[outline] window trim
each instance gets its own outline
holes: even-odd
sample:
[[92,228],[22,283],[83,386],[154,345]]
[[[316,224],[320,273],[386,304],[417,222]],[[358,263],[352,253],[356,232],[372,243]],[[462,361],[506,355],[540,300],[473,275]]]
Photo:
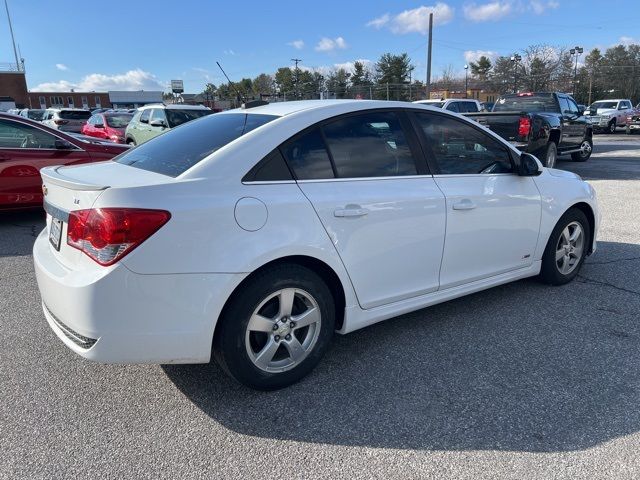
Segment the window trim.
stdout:
[[[351,181],[360,180],[384,180],[404,178],[426,177],[432,177],[432,171],[426,157],[425,153],[420,144],[413,125],[407,115],[408,109],[393,107],[381,107],[383,108],[366,109],[349,112],[333,116],[319,121],[299,131],[279,144],[276,148],[278,148],[291,172],[295,182]],[[395,113],[398,119],[401,128],[404,134],[416,167],[417,174],[413,175],[387,176],[359,177],[338,177],[332,155],[328,147],[323,129],[324,125],[345,118],[352,116],[372,113]],[[329,157],[334,174],[334,178],[318,179],[298,179],[294,171],[288,163],[286,157],[282,151],[284,145],[310,132],[315,128],[319,128],[325,149]]]
[[[434,177],[471,177],[476,176],[486,178],[487,176],[506,175],[517,176],[518,166],[518,162],[514,156],[513,150],[504,144],[504,140],[498,140],[481,129],[478,125],[474,125],[472,122],[461,120],[452,115],[433,111],[411,109],[406,112],[410,119],[425,153],[425,157],[433,174]],[[509,173],[483,173],[461,174],[449,174],[441,173],[440,168],[435,155],[428,142],[425,134],[418,122],[417,114],[426,114],[449,118],[462,124],[466,125],[493,140],[506,150],[512,167],[513,171]]]

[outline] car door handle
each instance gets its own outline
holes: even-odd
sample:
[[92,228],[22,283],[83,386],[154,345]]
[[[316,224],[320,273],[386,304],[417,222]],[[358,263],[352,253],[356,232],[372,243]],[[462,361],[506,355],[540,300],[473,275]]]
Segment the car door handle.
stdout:
[[463,199],[453,204],[452,208],[455,210],[470,210],[475,209],[477,205],[472,201],[469,199]]
[[334,217],[359,217],[367,215],[370,211],[368,209],[357,206],[348,205],[344,208],[334,210]]

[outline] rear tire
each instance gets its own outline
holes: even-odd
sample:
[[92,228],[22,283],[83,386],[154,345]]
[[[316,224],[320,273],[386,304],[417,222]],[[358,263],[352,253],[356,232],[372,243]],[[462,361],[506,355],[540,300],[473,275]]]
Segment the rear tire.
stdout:
[[581,148],[580,152],[575,152],[571,154],[572,160],[576,162],[583,162],[587,161],[590,157],[592,153],[593,145],[593,141],[588,138],[583,140],[581,144]]
[[557,161],[557,147],[555,142],[551,141],[542,149],[542,153],[539,158],[543,161],[544,166],[548,168],[555,168]]
[[315,272],[296,264],[277,265],[252,277],[233,295],[221,315],[213,343],[213,353],[220,366],[232,377],[246,386],[260,390],[274,390],[288,386],[298,381],[311,372],[321,359],[330,345],[334,331],[335,319],[335,303],[329,288]]
[[562,216],[554,228],[550,236],[542,258],[541,271],[539,277],[542,282],[553,285],[563,285],[574,279],[578,274],[590,247],[589,242],[591,237],[590,226],[585,214],[577,208],[571,208]]

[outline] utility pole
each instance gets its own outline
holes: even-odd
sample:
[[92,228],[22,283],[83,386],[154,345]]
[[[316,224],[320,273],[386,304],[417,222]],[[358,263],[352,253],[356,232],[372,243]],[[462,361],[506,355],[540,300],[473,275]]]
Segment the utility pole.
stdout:
[[517,53],[510,57],[510,59],[514,64],[514,88],[513,93],[517,93],[517,74],[518,62],[522,60],[522,57],[518,54]]
[[299,74],[298,63],[302,61],[302,59],[294,58],[290,60],[295,63],[295,99],[298,100],[298,88]]
[[429,13],[429,28],[428,39],[427,62],[426,87],[426,96],[428,100],[430,98],[431,84],[430,86],[431,76],[431,70],[432,48],[432,40],[433,18],[433,13]]
[[468,71],[469,65],[467,64],[464,65],[465,73],[465,99],[468,98]]
[[583,53],[583,48],[578,46],[569,50],[571,55],[575,55],[575,65],[574,72],[573,87],[572,96],[575,97],[576,89],[577,69],[577,65],[579,56]]
[[5,7],[7,15],[10,32],[12,40],[15,59],[16,63],[16,67],[18,71],[21,71],[21,69],[17,51],[16,46],[11,20],[8,7],[7,0],[5,0]]

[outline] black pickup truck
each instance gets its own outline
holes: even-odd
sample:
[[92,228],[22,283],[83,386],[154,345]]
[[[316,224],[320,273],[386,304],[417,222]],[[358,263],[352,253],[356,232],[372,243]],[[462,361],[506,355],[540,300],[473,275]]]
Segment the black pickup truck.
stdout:
[[584,114],[570,95],[561,93],[537,92],[503,95],[494,105],[492,112],[486,113],[471,113],[465,114],[509,141],[520,150],[536,155],[547,167],[554,168],[558,155],[571,154],[571,160],[584,162],[590,158],[593,146],[591,126]]

